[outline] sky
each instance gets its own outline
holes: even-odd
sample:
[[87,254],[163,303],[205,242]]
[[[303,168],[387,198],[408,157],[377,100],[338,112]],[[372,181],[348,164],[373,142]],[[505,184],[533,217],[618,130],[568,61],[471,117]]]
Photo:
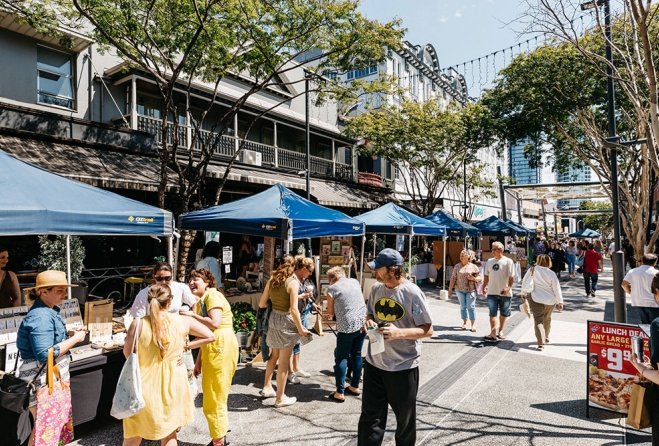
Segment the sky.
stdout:
[[[440,67],[444,68],[478,58],[502,49],[513,46],[532,37],[523,33],[524,23],[518,19],[522,18],[527,8],[525,1],[515,0],[361,0],[360,11],[369,18],[384,22],[398,17],[403,20],[402,26],[408,30],[404,39],[415,45],[432,44],[438,53]],[[486,72],[489,78],[495,67],[500,67],[506,59],[499,53],[499,59],[489,59],[487,68],[483,58],[480,77],[477,64],[473,66],[475,80],[468,80],[477,89],[479,83],[485,83]],[[471,77],[472,66],[466,66],[466,77]],[[507,57],[510,61],[510,51]]]

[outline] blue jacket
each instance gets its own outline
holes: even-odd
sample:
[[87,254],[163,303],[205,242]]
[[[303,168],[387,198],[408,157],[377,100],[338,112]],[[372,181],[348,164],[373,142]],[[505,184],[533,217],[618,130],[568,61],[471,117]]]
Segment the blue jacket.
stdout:
[[17,338],[17,347],[23,361],[36,360],[41,363],[46,362],[49,348],[54,346],[54,357],[57,358],[60,354],[60,349],[59,344],[67,338],[67,331],[64,321],[60,315],[60,308],[56,305],[52,309],[37,298],[19,327]]

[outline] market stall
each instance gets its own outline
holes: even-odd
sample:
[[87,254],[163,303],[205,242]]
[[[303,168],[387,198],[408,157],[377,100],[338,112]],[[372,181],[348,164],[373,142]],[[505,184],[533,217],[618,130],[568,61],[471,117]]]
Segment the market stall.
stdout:
[[[163,236],[168,238],[170,259],[172,250],[173,218],[170,212],[100,189],[57,175],[13,157],[0,150],[0,188],[4,191],[0,196],[0,235],[7,236],[52,234],[73,235],[134,235]],[[112,327],[108,330],[93,330],[91,341],[99,343],[93,350],[90,345],[79,347],[71,365],[71,386],[73,398],[73,417],[76,424],[108,413],[118,374],[124,361],[119,344],[114,344],[114,348],[102,348],[111,345]],[[15,336],[10,335],[2,345],[0,356],[8,362],[15,357]],[[6,432],[11,432],[15,425],[15,420],[10,412],[0,411],[0,424]],[[17,307],[10,315],[19,321],[27,311],[27,307]],[[70,300],[71,312],[81,315],[77,300]],[[101,319],[94,316],[94,322]],[[19,328],[15,323],[13,329]]]

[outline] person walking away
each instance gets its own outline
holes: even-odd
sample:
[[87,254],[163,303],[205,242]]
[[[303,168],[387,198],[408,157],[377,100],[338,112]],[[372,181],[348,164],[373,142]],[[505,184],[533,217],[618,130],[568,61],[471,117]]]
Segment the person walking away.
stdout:
[[[344,402],[346,390],[349,394],[356,396],[361,393],[359,389],[363,366],[362,353],[362,348],[366,334],[363,329],[366,313],[366,308],[360,284],[356,279],[346,277],[343,267],[338,266],[328,269],[327,276],[330,284],[326,294],[328,301],[327,312],[325,317],[329,319],[336,316],[336,328],[337,334],[334,371],[336,387],[336,391],[331,395],[332,399],[338,402]],[[345,385],[348,363],[350,363],[352,374],[350,380],[350,385],[346,389]]]
[[212,274],[216,284],[215,288],[219,290],[223,289],[223,286],[221,278],[220,264],[218,259],[221,249],[219,242],[211,240],[204,246],[201,258],[195,265],[195,270],[208,269]]
[[[68,384],[70,380],[69,365],[71,361],[70,351],[75,345],[84,341],[86,334],[85,329],[79,329],[67,331],[59,306],[67,297],[67,288],[74,286],[68,283],[65,272],[49,270],[37,274],[35,287],[29,289],[28,299],[33,303],[18,329],[16,345],[22,359],[22,363],[19,369],[19,377],[25,381],[29,381],[35,378],[40,367],[47,361],[49,348],[53,348],[55,361],[59,369],[60,379]],[[36,383],[36,387],[30,396],[29,409],[33,419],[37,418],[37,403],[36,394],[38,389],[46,385],[46,374],[42,373]],[[34,445],[34,429],[27,444]]]
[[601,255],[594,251],[594,245],[591,243],[587,245],[587,249],[584,254],[583,269],[584,285],[586,293],[586,297],[595,297],[597,288],[598,277],[598,273],[603,271],[603,261]]
[[570,240],[570,241],[566,250],[566,258],[568,265],[568,272],[570,278],[576,278],[576,262],[578,251],[574,240]]
[[289,364],[294,345],[304,336],[311,336],[310,332],[302,325],[298,308],[298,296],[300,281],[306,279],[313,271],[314,267],[311,259],[304,259],[308,260],[300,276],[293,274],[294,266],[285,264],[274,272],[263,293],[260,303],[269,300],[273,303],[268,326],[267,340],[270,351],[270,357],[266,370],[264,385],[260,395],[264,397],[272,397],[273,391],[270,380],[276,363],[278,367],[275,407],[283,407],[291,405],[297,401],[295,397],[289,397],[285,395],[286,382],[289,374]]
[[[159,440],[162,446],[175,446],[178,429],[194,421],[194,403],[188,382],[187,370],[179,365],[184,349],[193,349],[215,341],[214,335],[209,328],[192,318],[169,312],[173,296],[168,285],[152,285],[148,291],[149,316],[133,321],[128,330],[123,351],[126,358],[132,353],[133,338],[137,337],[139,366],[145,407],[135,414],[123,420],[123,446],[140,446],[142,439]],[[188,342],[188,334],[195,336],[195,340]]]
[[197,356],[194,368],[194,377],[201,375],[203,394],[203,411],[208,424],[211,438],[210,446],[225,446],[229,423],[228,418],[228,397],[233,377],[237,366],[239,351],[238,343],[233,330],[233,317],[229,303],[223,294],[217,290],[214,276],[209,269],[191,270],[189,277],[189,285],[193,294],[201,299],[195,313],[191,311],[180,313],[194,318],[213,331],[215,338],[214,342],[202,346]]
[[6,270],[7,265],[9,261],[9,253],[8,248],[0,245],[0,308],[7,308],[20,306],[22,302],[20,288],[17,276],[14,272]]
[[649,253],[642,256],[642,265],[627,272],[621,284],[626,293],[630,294],[632,304],[642,324],[650,324],[655,318],[659,317],[659,305],[652,291],[652,282],[655,276],[659,271],[655,267],[657,263],[657,255]]
[[594,250],[599,254],[603,256],[604,254],[604,248],[602,243],[600,239],[595,239],[593,243],[594,247]]
[[552,262],[548,255],[540,255],[536,261],[536,265],[528,269],[523,279],[523,284],[532,278],[534,285],[533,292],[529,295],[522,294],[522,299],[528,301],[530,309],[534,319],[534,329],[537,342],[537,349],[543,351],[545,344],[549,343],[549,336],[551,329],[551,318],[553,311],[557,306],[560,312],[563,308],[563,299],[560,285],[557,275],[551,270]]
[[358,446],[378,446],[382,444],[386,428],[388,407],[390,405],[396,417],[396,427],[395,440],[397,446],[413,446],[416,442],[416,399],[419,383],[420,340],[433,334],[432,322],[426,303],[425,295],[418,287],[403,276],[403,258],[397,251],[385,247],[368,266],[375,272],[377,283],[372,287],[368,300],[365,330],[379,330],[383,335],[385,348],[383,352],[377,354],[373,353],[369,342],[364,370],[364,376],[361,413],[358,425]]
[[[512,260],[503,255],[503,245],[499,242],[493,242],[492,247],[493,257],[487,260],[484,271],[484,275],[483,288],[487,298],[491,331],[489,335],[485,336],[485,340],[490,341],[496,341],[500,339],[505,339],[504,330],[506,320],[511,314],[512,285],[514,278],[514,265]],[[499,320],[498,333],[497,332],[497,315]]]
[[561,271],[565,270],[564,269],[565,261],[565,256],[564,252],[560,243],[556,242],[551,242],[550,248],[547,252],[547,254],[550,258],[552,264],[551,269],[556,275],[560,280]]
[[474,255],[473,251],[465,249],[460,252],[460,263],[454,266],[448,289],[448,296],[452,294],[454,288],[460,304],[460,313],[462,321],[462,329],[467,331],[467,320],[470,320],[470,331],[475,332],[475,313],[476,291],[476,284],[483,281],[479,268],[475,264],[471,263],[474,259]]
[[625,267],[625,271],[628,266],[631,270],[636,267],[636,262],[634,250],[632,245],[628,239],[624,239],[622,243],[622,250],[624,251]]

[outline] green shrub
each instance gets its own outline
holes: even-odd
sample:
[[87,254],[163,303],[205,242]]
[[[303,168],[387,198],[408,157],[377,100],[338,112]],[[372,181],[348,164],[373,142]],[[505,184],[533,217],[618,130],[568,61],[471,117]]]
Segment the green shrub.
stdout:
[[234,332],[251,332],[255,330],[256,326],[256,312],[249,303],[243,302],[238,302],[231,305],[231,308],[233,316],[233,326]]

